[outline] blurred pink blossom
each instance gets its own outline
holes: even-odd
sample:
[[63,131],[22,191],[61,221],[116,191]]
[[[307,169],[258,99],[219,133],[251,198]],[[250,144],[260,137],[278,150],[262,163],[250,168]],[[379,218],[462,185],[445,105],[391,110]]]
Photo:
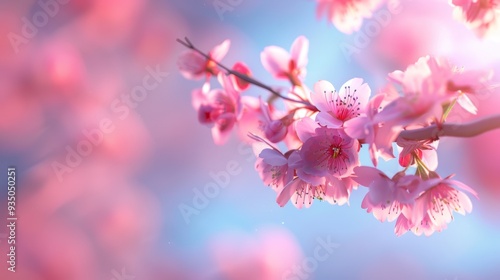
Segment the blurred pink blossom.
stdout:
[[220,62],[226,55],[228,51],[230,46],[230,40],[226,40],[213,48],[209,53],[210,59],[205,58],[199,53],[192,50],[187,50],[181,54],[178,60],[178,66],[182,75],[188,79],[200,79],[204,77],[217,76],[219,73],[219,69],[214,61]]
[[242,115],[241,114],[242,107],[240,95],[235,88],[230,78],[223,73],[219,73],[218,78],[220,84],[222,85],[223,89],[214,89],[205,94],[203,92],[195,91],[196,95],[192,96],[196,99],[193,104],[195,105],[199,105],[197,109],[198,113],[198,118],[200,123],[212,126],[212,136],[215,143],[221,145],[227,141],[233,128]]
[[451,4],[455,6],[454,15],[456,18],[466,23],[469,28],[474,30],[478,37],[482,38],[486,38],[486,37],[498,40],[500,33],[500,1],[496,0],[452,0]]
[[221,278],[231,280],[252,280],[256,279],[267,280],[282,279],[285,272],[295,265],[300,261],[302,254],[299,246],[293,235],[284,229],[265,228],[259,230],[258,233],[251,235],[235,232],[221,233],[214,237],[211,244],[213,259],[217,273],[217,279]]
[[290,53],[281,47],[273,46],[266,47],[261,54],[261,62],[265,69],[277,79],[289,79],[295,85],[300,85],[306,74],[306,68],[308,61],[308,56],[309,43],[308,39],[303,36],[299,36],[293,43],[291,47]]
[[337,29],[343,33],[350,34],[360,29],[364,19],[371,17],[374,11],[384,0],[317,0],[318,4],[317,9],[317,16],[320,17],[326,16],[327,20],[334,24]]

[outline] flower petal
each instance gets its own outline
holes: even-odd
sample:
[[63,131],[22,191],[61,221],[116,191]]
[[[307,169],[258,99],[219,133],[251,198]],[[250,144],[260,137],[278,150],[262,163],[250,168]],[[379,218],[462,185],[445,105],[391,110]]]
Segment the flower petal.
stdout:
[[261,55],[261,62],[265,69],[272,74],[276,78],[287,78],[284,74],[288,71],[288,67],[290,59],[290,56],[288,52],[282,48],[277,46],[270,46],[265,48]]
[[472,102],[469,97],[465,94],[461,94],[458,98],[457,101],[460,106],[464,109],[472,114],[476,115],[478,110],[477,109],[477,108]]
[[286,205],[296,191],[302,181],[300,179],[296,178],[287,184],[281,191],[278,195],[276,201],[278,205],[282,207]]
[[295,128],[297,135],[300,140],[300,141],[304,142],[315,134],[315,131],[319,126],[315,121],[308,117],[306,117],[301,119],[295,123]]
[[307,57],[309,46],[309,42],[307,38],[303,36],[299,36],[293,43],[291,49],[291,59],[294,60],[298,69],[306,67],[306,66],[308,62],[308,57]]
[[221,115],[220,115],[216,121],[215,120],[215,125],[212,129],[212,136],[215,144],[217,145],[221,145],[225,144],[228,140],[230,136],[232,129],[234,126],[236,122],[236,118],[234,114],[230,113],[225,113]]
[[281,166],[287,164],[288,160],[279,152],[273,149],[264,149],[259,155],[260,158],[263,158],[264,162],[270,165],[275,166]]
[[218,45],[213,48],[209,55],[214,60],[219,62],[220,61],[225,57],[230,47],[230,41],[231,40],[227,39]]
[[325,80],[321,80],[316,82],[314,86],[314,92],[310,92],[310,98],[311,102],[319,111],[323,112],[327,112],[332,110],[332,103],[334,98],[335,90],[334,86],[329,82]]
[[332,128],[339,128],[341,127],[343,123],[341,120],[337,119],[330,114],[326,112],[319,112],[316,116],[316,121],[322,125],[325,126]]
[[386,178],[390,180],[384,173],[377,169],[372,167],[364,166],[359,166],[354,168],[354,172],[355,176],[351,178],[359,184],[363,186],[368,187],[376,180],[382,178]]

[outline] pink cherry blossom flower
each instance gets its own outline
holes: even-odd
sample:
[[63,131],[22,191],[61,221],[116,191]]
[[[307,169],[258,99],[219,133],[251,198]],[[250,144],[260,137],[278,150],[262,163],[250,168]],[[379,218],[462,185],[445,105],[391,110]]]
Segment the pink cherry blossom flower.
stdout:
[[428,63],[430,57],[422,57],[414,64],[409,66],[405,72],[399,71],[395,71],[389,74],[389,80],[403,87],[403,95],[396,99],[385,107],[378,115],[378,120],[389,123],[404,126],[419,124],[427,124],[440,119],[443,113],[442,104],[449,99],[443,95],[446,84],[443,84],[439,73],[432,74],[431,70]]
[[360,116],[350,119],[344,123],[344,130],[351,138],[362,140],[363,143],[369,144],[369,151],[372,162],[375,167],[378,163],[378,157],[381,156],[387,160],[394,157],[393,152],[392,143],[399,133],[400,128],[396,126],[384,125],[376,120],[376,116],[382,109],[384,105],[394,99],[394,96],[389,93],[382,92],[371,98],[364,111],[362,111]]
[[326,14],[327,19],[340,31],[344,33],[349,34],[359,30],[362,25],[363,19],[371,17],[374,10],[381,4],[382,0],[317,0],[318,4],[317,9],[317,16],[321,17]]
[[457,102],[461,107],[467,111],[472,114],[477,114],[477,109],[475,105],[471,100],[470,96],[474,96],[474,94],[480,93],[483,91],[487,90],[489,80],[493,77],[493,71],[474,71],[470,70],[466,71],[453,66],[451,76],[447,82],[447,91],[449,99],[457,98]]
[[335,128],[341,127],[344,122],[359,116],[360,114],[366,108],[371,91],[370,87],[360,78],[353,78],[345,83],[341,88],[339,92],[337,92],[332,84],[327,81],[322,80],[316,83],[314,87],[314,93],[311,93],[310,97],[312,104],[316,106],[320,112],[317,114],[316,119],[320,124],[330,127]]
[[[331,204],[335,204],[342,205],[348,202],[351,191],[358,185],[349,177],[347,177],[340,179],[334,176],[330,175],[323,177],[319,177],[303,173],[301,169],[295,169],[295,174],[298,175],[283,188],[279,193],[277,199],[277,203],[283,207],[290,199],[296,208],[301,209],[304,205],[307,209],[311,205],[314,199],[327,201]],[[293,151],[288,158],[288,166],[292,168],[300,167],[301,163],[301,157],[297,151]]]
[[452,66],[446,59],[428,56],[420,58],[415,64],[409,66],[405,72],[399,71],[395,71],[388,76],[393,82],[402,86],[404,94],[400,99],[394,101],[394,104],[388,105],[391,109],[384,113],[384,115],[395,114],[401,115],[400,120],[403,125],[426,123],[441,118],[443,112],[442,106],[452,102],[456,99],[459,105],[469,112],[474,114],[478,111],[466,94],[473,94],[485,89],[485,83],[492,77],[492,72],[474,71],[464,71]]
[[292,181],[294,174],[294,169],[288,166],[288,158],[292,152],[288,152],[286,155],[281,152],[275,147],[262,138],[254,134],[249,134],[249,137],[254,140],[259,141],[252,145],[254,152],[258,157],[255,164],[255,168],[263,182],[274,189],[278,192],[282,190],[285,185]]
[[203,94],[203,90],[194,90],[193,97],[195,100],[192,105],[198,105],[198,118],[200,123],[212,126],[212,136],[216,144],[221,145],[227,141],[234,126],[241,116],[241,99],[239,94],[234,87],[231,80],[224,74],[221,73],[217,76],[219,81],[223,87],[223,89],[215,89],[210,91],[205,95]]
[[362,208],[367,210],[368,213],[372,213],[376,218],[382,222],[386,220],[390,222],[396,219],[413,204],[421,189],[423,181],[420,177],[413,175],[405,175],[404,172],[399,172],[391,179],[381,171],[375,168],[364,166],[359,166],[354,169],[355,175],[352,179],[361,185],[368,187],[369,190],[362,202]]
[[443,91],[438,91],[437,93],[444,96],[445,100],[452,102],[455,98],[462,108],[473,114],[477,114],[477,109],[468,96],[468,95],[472,95],[486,89],[486,84],[491,78],[494,72],[490,71],[485,71],[465,70],[452,65],[448,60],[441,58],[427,57],[427,65],[430,71],[430,77],[433,78],[434,82],[443,88]]
[[451,3],[455,7],[454,14],[455,18],[466,23],[469,28],[474,30],[477,36],[484,39],[486,37],[496,39],[500,36],[500,0],[452,0]]
[[435,141],[427,139],[418,141],[408,140],[398,137],[397,141],[397,145],[402,148],[402,149],[399,155],[399,164],[404,167],[408,167],[409,166],[415,164],[416,158],[424,163],[427,169],[433,171],[437,169],[438,163],[437,148],[439,141]]
[[266,70],[272,74],[277,79],[289,79],[295,85],[300,85],[306,74],[306,66],[308,62],[307,56],[309,45],[309,41],[303,36],[299,36],[293,43],[289,53],[281,47],[273,46],[266,47],[261,54],[261,62]]
[[177,63],[180,71],[183,76],[187,79],[194,79],[192,80],[200,79],[204,77],[217,76],[220,71],[219,70],[217,65],[214,61],[220,62],[224,58],[228,51],[230,46],[230,40],[225,40],[224,42],[216,46],[209,52],[209,57],[212,59],[207,59],[197,52],[192,50],[188,50],[182,53],[179,58]]
[[264,138],[273,143],[276,143],[284,140],[288,133],[288,127],[292,125],[293,121],[293,113],[286,114],[283,112],[276,110],[274,106],[268,104],[262,101],[261,97],[258,98],[250,96],[242,96],[241,100],[243,106],[242,115],[238,123],[238,130],[240,137],[248,139],[248,133],[252,133]]
[[399,227],[398,232],[402,234],[407,230],[412,230],[417,236],[423,233],[427,236],[431,235],[435,230],[439,232],[446,228],[448,223],[453,220],[453,211],[464,215],[472,211],[472,204],[470,198],[463,192],[457,189],[465,190],[477,198],[477,193],[470,187],[458,181],[451,179],[451,176],[444,179],[440,178],[436,173],[432,172],[432,178],[428,180],[424,181],[424,192],[416,199],[415,203],[408,213],[404,214],[407,221],[401,221]]
[[313,121],[309,118],[305,118],[298,122],[296,127],[298,136],[304,144],[300,150],[301,164],[301,171],[307,174],[321,177],[331,175],[341,178],[350,176],[354,167],[359,165],[358,153],[360,148],[358,140],[349,137],[340,129],[333,129],[324,127],[320,127]]

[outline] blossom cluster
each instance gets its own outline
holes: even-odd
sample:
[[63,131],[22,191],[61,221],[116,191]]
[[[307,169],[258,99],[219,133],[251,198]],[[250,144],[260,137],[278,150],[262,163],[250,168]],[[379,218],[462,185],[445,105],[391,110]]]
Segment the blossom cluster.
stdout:
[[[349,34],[360,30],[364,19],[371,18],[375,11],[381,6],[385,4],[389,7],[401,5],[398,0],[317,0],[317,7],[316,12],[318,17],[325,17],[340,31],[344,33]],[[479,38],[486,38],[498,39],[500,32],[500,0],[449,0],[450,4],[454,7],[453,16],[458,20],[465,23],[467,27],[473,30]]]
[[[193,48],[181,54],[178,64],[182,74],[189,79],[205,79],[204,85],[192,92],[193,103],[200,123],[211,126],[213,139],[216,144],[224,144],[234,129],[246,141],[251,140],[257,157],[255,168],[263,182],[276,192],[277,202],[281,207],[290,202],[297,208],[310,207],[314,200],[324,200],[332,204],[342,205],[348,203],[351,192],[361,186],[369,188],[361,206],[381,221],[396,221],[395,232],[398,236],[410,230],[418,235],[428,235],[444,229],[453,218],[453,212],[464,214],[472,211],[472,204],[466,193],[478,197],[473,189],[449,176],[443,178],[436,173],[437,161],[438,133],[423,139],[404,138],[405,132],[432,126],[439,132],[451,110],[457,105],[474,115],[478,111],[470,97],[482,90],[492,75],[489,71],[471,71],[455,67],[447,59],[428,56],[423,57],[403,71],[388,73],[388,83],[373,95],[370,86],[361,78],[352,78],[337,89],[327,80],[317,81],[311,90],[303,83],[307,70],[309,41],[301,35],[293,43],[289,51],[277,46],[266,47],[261,54],[262,66],[276,79],[290,81],[290,88],[277,91],[253,79],[250,69],[243,62],[237,62],[231,70],[219,63],[229,49],[229,41],[223,42],[206,55]],[[387,160],[397,157],[402,170],[391,177],[376,168],[380,157]],[[243,94],[253,84],[272,92],[268,100]],[[359,154],[363,145],[367,146],[374,167],[360,166]],[[219,82],[220,88],[212,89],[210,81],[213,76]],[[283,99],[284,107],[276,105],[277,97]]]
[[468,27],[474,30],[478,37],[483,38],[487,37],[490,38],[498,39],[500,32],[500,0],[452,0],[451,3],[454,7],[454,16],[459,20],[465,22]]

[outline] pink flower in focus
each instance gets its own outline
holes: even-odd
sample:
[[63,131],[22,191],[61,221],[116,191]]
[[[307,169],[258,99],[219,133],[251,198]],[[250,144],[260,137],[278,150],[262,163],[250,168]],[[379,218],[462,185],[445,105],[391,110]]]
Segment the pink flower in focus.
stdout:
[[368,102],[371,91],[370,87],[360,78],[353,78],[345,83],[341,88],[339,92],[337,92],[332,84],[324,80],[317,82],[314,86],[314,93],[311,93],[310,97],[312,104],[316,106],[320,112],[316,117],[316,121],[323,125],[333,128],[337,128],[342,126],[344,122],[359,116],[360,114],[365,108]]
[[469,197],[463,192],[458,190],[457,188],[467,191],[477,198],[477,193],[470,187],[458,181],[450,179],[451,176],[444,179],[440,178],[436,173],[432,172],[433,178],[424,181],[424,192],[416,199],[415,203],[408,213],[404,213],[405,217],[400,221],[397,233],[399,235],[411,229],[417,236],[423,233],[427,236],[431,235],[435,230],[439,232],[446,228],[448,223],[452,221],[454,211],[463,215],[472,211],[472,204]]
[[270,46],[265,48],[261,55],[261,62],[266,70],[272,74],[277,79],[289,79],[295,85],[300,85],[306,74],[306,66],[308,62],[307,56],[309,45],[309,41],[303,36],[299,36],[293,43],[291,47],[290,53],[278,46]]
[[225,40],[224,42],[216,46],[209,52],[209,57],[212,59],[207,59],[200,54],[195,51],[191,50],[186,51],[181,54],[178,60],[178,66],[181,73],[186,79],[194,79],[194,80],[203,78],[204,76],[209,77],[212,75],[217,76],[219,72],[218,66],[214,61],[220,62],[225,56],[230,46],[230,40]]
[[198,118],[200,123],[210,125],[212,126],[212,134],[214,141],[217,145],[221,145],[227,142],[231,131],[236,123],[241,117],[241,99],[239,94],[234,87],[230,78],[221,73],[217,76],[219,81],[223,87],[223,89],[215,89],[210,91],[205,95],[202,90],[195,90],[193,93],[193,105],[198,105]]
[[363,19],[371,17],[374,10],[378,7],[382,0],[317,0],[318,4],[316,12],[318,17],[321,17],[326,14],[327,19],[332,22],[338,30],[344,33],[349,34],[359,30],[363,23]]
[[293,179],[294,173],[294,169],[288,166],[288,157],[290,152],[285,155],[276,148],[260,137],[254,134],[249,134],[250,138],[259,142],[253,144],[254,153],[258,156],[255,164],[255,168],[263,182],[267,185],[272,187],[278,192],[282,190],[285,185]]
[[[324,177],[317,177],[308,175],[304,177],[301,173],[301,169],[295,170],[295,171],[299,176],[296,177],[285,186],[279,193],[277,198],[277,202],[282,208],[290,199],[296,208],[300,209],[303,207],[309,208],[311,205],[314,199],[325,200],[331,204],[335,204],[342,205],[348,202],[351,191],[358,185],[349,177],[343,178],[341,179],[334,176],[328,175]],[[293,168],[299,166],[300,166],[300,157],[298,152],[292,152],[288,160],[288,165]]]
[[375,217],[383,223],[386,219],[390,222],[395,220],[413,204],[421,189],[423,181],[420,177],[413,175],[405,175],[404,172],[399,172],[391,179],[381,171],[375,168],[364,166],[359,166],[354,169],[356,176],[352,179],[360,184],[369,188],[369,190],[362,202],[362,208],[367,210],[368,214],[372,212]]
[[500,0],[452,0],[451,3],[455,7],[454,14],[455,18],[466,23],[469,28],[474,30],[478,37],[482,38],[489,37],[497,40],[500,35]]
[[349,137],[340,129],[333,129],[324,127],[320,127],[313,121],[309,118],[305,118],[298,122],[296,127],[299,138],[304,144],[300,150],[301,164],[301,171],[307,174],[321,177],[331,175],[341,178],[350,176],[354,167],[359,165],[358,153],[360,148],[358,140]]

